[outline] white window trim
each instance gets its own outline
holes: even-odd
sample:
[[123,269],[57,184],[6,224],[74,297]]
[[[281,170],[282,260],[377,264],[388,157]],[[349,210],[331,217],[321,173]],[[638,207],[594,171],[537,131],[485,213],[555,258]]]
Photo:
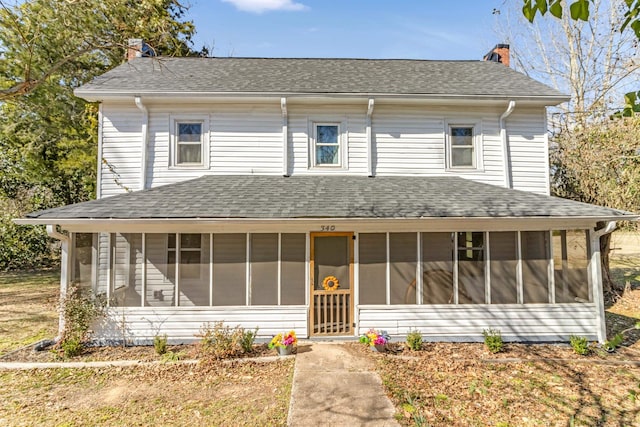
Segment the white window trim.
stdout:
[[[209,142],[210,138],[209,115],[202,115],[194,114],[190,115],[171,116],[170,121],[170,131],[169,164],[169,169],[209,169],[210,165],[210,157]],[[177,163],[178,159],[177,151],[178,139],[178,133],[177,129],[179,123],[198,123],[202,124],[201,142],[202,152],[202,163],[189,163],[181,164]]]
[[[476,120],[455,120],[457,121],[445,122],[445,168],[447,171],[460,172],[475,172],[484,170],[483,159],[483,149],[482,144],[483,138],[481,122]],[[473,143],[473,149],[472,166],[452,166],[452,152],[451,129],[459,127],[467,127],[472,128],[473,135],[472,139]]]
[[[311,120],[309,127],[309,169],[319,171],[343,171],[348,170],[348,154],[347,145],[348,139],[346,131],[346,123],[341,120]],[[316,153],[317,131],[317,127],[322,125],[331,126],[338,126],[339,163],[335,165],[324,164],[320,165],[316,164]]]

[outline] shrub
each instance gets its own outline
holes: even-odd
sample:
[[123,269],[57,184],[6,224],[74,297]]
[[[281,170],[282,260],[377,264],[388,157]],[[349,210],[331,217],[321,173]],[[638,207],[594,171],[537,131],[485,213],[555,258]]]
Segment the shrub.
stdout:
[[488,350],[492,353],[497,353],[503,351],[504,347],[504,343],[501,334],[500,330],[491,328],[483,330],[484,343]]
[[68,289],[67,294],[62,304],[62,308],[64,311],[65,324],[60,345],[65,356],[72,357],[80,354],[91,333],[90,329],[94,322],[104,314],[104,302],[94,297],[89,290],[82,288],[72,287]]
[[245,329],[239,326],[232,328],[223,324],[223,322],[216,322],[212,325],[208,322],[201,327],[199,333],[195,335],[201,339],[200,343],[204,351],[210,354],[216,358],[224,358],[233,356],[237,354],[250,352],[258,330],[257,328],[253,331],[245,331]]
[[167,351],[167,345],[168,339],[166,333],[162,336],[157,335],[154,337],[154,341],[153,343],[156,354],[161,355],[165,354]]
[[408,335],[407,336],[406,341],[408,346],[411,350],[416,351],[421,350],[422,346],[422,342],[423,342],[421,333],[419,331],[415,330],[414,331],[410,331]]
[[581,355],[586,355],[590,352],[588,340],[584,337],[572,335],[570,337],[570,344],[576,354]]
[[250,353],[253,349],[253,345],[258,332],[258,328],[254,329],[256,330],[250,331],[243,331],[240,338],[240,342],[242,349],[244,353]]
[[84,346],[81,340],[76,337],[71,337],[61,341],[60,346],[62,350],[64,357],[73,357],[77,356],[81,354]]

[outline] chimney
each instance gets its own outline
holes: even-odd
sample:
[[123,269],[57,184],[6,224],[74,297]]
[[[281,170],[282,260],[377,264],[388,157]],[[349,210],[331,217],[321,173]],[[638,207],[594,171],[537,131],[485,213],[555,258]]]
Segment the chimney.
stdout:
[[128,40],[128,46],[126,56],[127,62],[135,58],[143,56],[143,40],[139,38],[132,38]]
[[503,64],[508,67],[510,66],[510,49],[509,44],[497,44],[494,48],[483,57],[483,61],[489,61],[498,62]]

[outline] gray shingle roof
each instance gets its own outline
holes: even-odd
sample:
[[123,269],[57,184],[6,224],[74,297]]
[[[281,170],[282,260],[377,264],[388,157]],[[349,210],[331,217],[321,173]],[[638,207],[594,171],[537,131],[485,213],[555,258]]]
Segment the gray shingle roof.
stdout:
[[191,180],[150,189],[28,214],[26,218],[51,219],[90,218],[94,219],[235,218],[269,219],[312,218],[478,218],[495,217],[500,218],[523,217],[591,217],[626,219],[630,214],[621,211],[543,195],[503,188],[454,177],[403,177],[381,176],[373,178],[358,176],[221,176],[210,175]]
[[568,97],[549,87],[499,63],[482,61],[438,61],[416,60],[264,58],[168,58],[138,58],[117,67],[76,90],[77,96],[94,97],[109,94],[132,95],[181,93],[186,94],[264,93],[269,94],[359,94],[445,96],[470,96],[500,98],[557,98],[559,103]]

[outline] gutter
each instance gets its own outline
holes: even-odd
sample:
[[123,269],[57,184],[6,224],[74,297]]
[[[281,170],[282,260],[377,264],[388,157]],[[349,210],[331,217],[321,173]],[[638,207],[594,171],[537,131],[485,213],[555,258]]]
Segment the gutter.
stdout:
[[141,166],[140,185],[140,189],[143,190],[146,188],[147,157],[148,135],[148,131],[149,113],[147,109],[143,103],[140,96],[135,96],[134,100],[136,106],[143,114],[143,118],[141,128],[141,138],[142,142],[141,151]]
[[500,132],[500,136],[502,144],[503,156],[504,172],[505,178],[504,182],[506,188],[512,188],[511,164],[510,160],[508,139],[506,130],[505,121],[507,117],[511,115],[516,105],[516,101],[510,100],[507,108],[504,113],[500,117],[499,122]]
[[59,342],[62,338],[65,329],[66,321],[64,311],[64,307],[66,299],[67,293],[68,277],[70,265],[69,255],[70,237],[57,231],[55,224],[48,224],[46,227],[47,234],[52,238],[61,241],[61,266],[60,289],[59,327],[58,330],[58,335],[54,338],[52,343],[47,342],[43,343],[45,347]]
[[147,99],[153,99],[182,98],[186,99],[199,98],[229,98],[233,99],[242,98],[280,98],[284,96],[288,98],[314,98],[325,99],[329,98],[360,99],[376,98],[385,99],[413,99],[429,101],[434,100],[455,100],[503,101],[507,99],[515,99],[519,101],[529,101],[541,103],[548,105],[557,105],[570,99],[564,95],[513,95],[497,96],[493,94],[449,94],[427,93],[384,93],[368,92],[356,93],[334,92],[236,92],[214,91],[209,92],[201,91],[171,91],[153,92],[98,90],[88,90],[77,89],[73,92],[77,96],[89,101],[96,102],[112,99],[129,99],[133,96],[143,96]]

